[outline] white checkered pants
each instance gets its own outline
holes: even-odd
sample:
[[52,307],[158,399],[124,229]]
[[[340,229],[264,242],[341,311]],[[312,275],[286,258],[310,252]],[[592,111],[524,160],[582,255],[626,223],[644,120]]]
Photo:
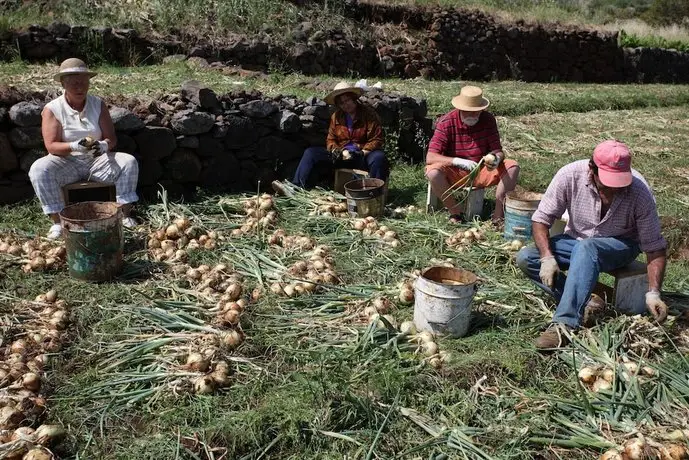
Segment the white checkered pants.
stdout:
[[139,201],[136,191],[138,176],[138,163],[132,155],[121,152],[111,152],[94,158],[91,154],[63,157],[50,154],[35,161],[30,168],[29,176],[36,194],[40,200],[44,214],[59,213],[64,207],[64,200],[62,192],[62,186],[75,182],[85,180],[114,183],[116,188],[116,198],[118,203],[125,204]]

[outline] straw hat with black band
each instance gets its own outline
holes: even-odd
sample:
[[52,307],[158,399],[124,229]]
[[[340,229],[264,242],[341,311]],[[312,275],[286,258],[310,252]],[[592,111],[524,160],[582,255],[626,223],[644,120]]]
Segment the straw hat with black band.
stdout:
[[357,98],[363,94],[363,90],[361,88],[351,85],[345,81],[340,81],[342,82],[337,83],[333,90],[329,94],[325,96],[324,101],[329,104],[335,105],[335,101],[336,97],[342,94],[347,93],[352,93]]
[[77,75],[81,74],[88,75],[90,78],[98,74],[96,72],[90,71],[83,60],[76,58],[68,58],[61,63],[59,70],[54,76],[54,81],[60,82],[63,77],[70,75]]
[[490,101],[484,97],[481,88],[474,86],[466,86],[460,89],[460,94],[452,98],[452,105],[456,108],[463,111],[481,111],[486,109],[490,106]]

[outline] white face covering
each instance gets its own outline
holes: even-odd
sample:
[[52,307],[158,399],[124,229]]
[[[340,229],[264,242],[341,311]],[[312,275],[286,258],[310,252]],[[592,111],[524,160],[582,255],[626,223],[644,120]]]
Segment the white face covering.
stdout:
[[460,113],[460,116],[463,123],[469,126],[473,126],[477,124],[479,120],[480,115],[480,111],[476,116],[468,117],[467,117],[462,113]]

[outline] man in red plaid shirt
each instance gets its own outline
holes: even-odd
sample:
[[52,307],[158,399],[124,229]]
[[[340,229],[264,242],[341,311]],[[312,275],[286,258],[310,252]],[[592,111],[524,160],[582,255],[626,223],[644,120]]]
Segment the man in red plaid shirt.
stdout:
[[428,148],[426,174],[434,194],[443,201],[449,212],[451,221],[460,222],[464,220],[462,205],[452,195],[445,196],[447,191],[451,186],[467,176],[477,165],[480,160],[484,160],[483,166],[478,172],[473,181],[473,187],[482,188],[497,185],[496,194],[496,206],[493,216],[493,223],[500,224],[504,216],[504,200],[507,192],[514,190],[518,180],[519,166],[515,160],[505,160],[495,117],[486,110],[491,103],[483,96],[482,90],[474,86],[466,86],[461,89],[460,94],[452,99],[452,104],[456,109],[443,116],[436,125],[435,131]]
[[[654,198],[650,189],[641,179],[632,173],[630,151],[624,143],[614,140],[609,140],[598,144],[591,159],[576,161],[560,169],[553,179],[531,219],[535,246],[523,248],[517,255],[517,264],[535,283],[554,296],[558,303],[552,324],[536,341],[536,347],[541,349],[556,348],[569,342],[566,331],[580,327],[586,306],[601,301],[592,294],[600,272],[606,272],[629,265],[643,251],[647,258],[648,290],[645,296],[645,307],[659,323],[667,317],[667,305],[661,300],[660,292],[666,265],[666,242],[661,233],[660,222]],[[564,234],[549,238],[549,228],[566,210],[570,215]],[[640,311],[627,312],[634,314],[644,313],[642,306]],[[560,271],[567,270],[567,277]]]

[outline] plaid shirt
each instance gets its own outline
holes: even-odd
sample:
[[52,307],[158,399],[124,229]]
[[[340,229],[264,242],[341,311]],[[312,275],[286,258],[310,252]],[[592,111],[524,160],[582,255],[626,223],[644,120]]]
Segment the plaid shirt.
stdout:
[[661,233],[660,223],[654,199],[649,189],[638,177],[634,177],[631,185],[626,187],[616,194],[608,211],[601,221],[600,215],[602,203],[598,191],[589,174],[589,160],[581,160],[566,165],[557,172],[540,202],[539,207],[532,217],[532,221],[542,223],[550,227],[556,219],[560,218],[566,210],[569,214],[569,219],[565,230],[566,234],[579,240],[594,237],[614,237],[630,239],[640,244],[641,250],[647,253],[666,249],[667,244]]
[[440,118],[436,125],[434,134],[429,145],[428,151],[450,157],[457,157],[478,162],[485,155],[494,151],[502,151],[498,129],[495,117],[489,112],[481,112],[478,123],[472,127],[463,123],[459,114],[459,110],[453,110]]
[[327,150],[331,151],[336,148],[344,148],[351,143],[355,144],[359,149],[368,151],[381,150],[384,144],[382,127],[380,119],[374,109],[361,103],[357,103],[358,107],[355,118],[353,122],[351,131],[348,127],[342,110],[338,110],[332,114],[327,139]]

